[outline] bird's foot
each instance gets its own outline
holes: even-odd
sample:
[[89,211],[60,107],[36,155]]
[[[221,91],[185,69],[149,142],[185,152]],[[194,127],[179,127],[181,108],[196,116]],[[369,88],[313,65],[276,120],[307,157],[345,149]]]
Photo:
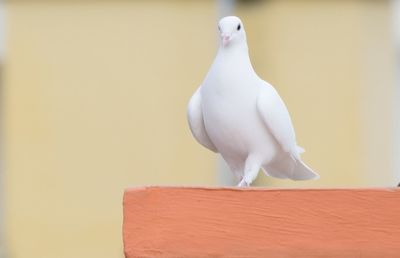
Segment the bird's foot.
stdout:
[[251,185],[247,182],[246,181],[244,178],[238,183],[237,187],[248,187]]

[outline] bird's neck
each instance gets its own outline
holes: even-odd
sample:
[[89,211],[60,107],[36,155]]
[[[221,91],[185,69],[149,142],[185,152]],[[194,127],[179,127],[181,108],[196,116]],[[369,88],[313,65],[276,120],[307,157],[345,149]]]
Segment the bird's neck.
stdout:
[[219,47],[218,54],[225,55],[247,55],[248,57],[248,47],[246,42],[233,42],[233,44],[231,44],[224,46],[222,45]]
[[254,71],[250,60],[247,43],[245,42],[240,42],[240,44],[234,44],[226,46],[220,46],[219,50],[218,51],[216,59],[217,59],[219,64],[224,66],[228,66],[240,64],[240,65],[243,69],[247,69],[249,71]]

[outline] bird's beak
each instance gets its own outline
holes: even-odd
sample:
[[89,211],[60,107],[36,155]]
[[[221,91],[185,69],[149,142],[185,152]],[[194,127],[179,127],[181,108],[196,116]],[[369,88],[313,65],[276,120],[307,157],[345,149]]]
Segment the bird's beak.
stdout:
[[230,42],[231,38],[231,36],[227,35],[221,35],[222,41],[222,43],[224,47]]

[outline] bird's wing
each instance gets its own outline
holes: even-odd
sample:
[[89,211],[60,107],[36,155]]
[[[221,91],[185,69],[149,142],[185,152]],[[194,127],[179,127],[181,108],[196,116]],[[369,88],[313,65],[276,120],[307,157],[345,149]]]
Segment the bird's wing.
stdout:
[[305,151],[297,146],[295,133],[289,113],[283,101],[280,97],[276,90],[268,83],[263,81],[263,85],[260,85],[260,90],[257,99],[257,109],[264,123],[273,135],[284,151],[289,153],[297,158],[300,153]]
[[200,144],[214,152],[218,152],[216,148],[210,139],[206,131],[204,123],[202,110],[201,103],[201,96],[200,91],[201,87],[199,87],[191,98],[188,105],[188,110],[187,115],[190,128],[192,133],[195,138]]
[[305,150],[296,145],[296,137],[289,113],[283,101],[277,92],[270,84],[264,82],[260,87],[260,91],[257,100],[257,109],[263,121],[267,127],[281,146],[283,150],[289,154],[281,157],[280,159],[267,166],[265,170],[269,175],[281,178],[290,178],[294,180],[299,180],[318,179],[319,175],[310,168],[300,159],[300,154]]

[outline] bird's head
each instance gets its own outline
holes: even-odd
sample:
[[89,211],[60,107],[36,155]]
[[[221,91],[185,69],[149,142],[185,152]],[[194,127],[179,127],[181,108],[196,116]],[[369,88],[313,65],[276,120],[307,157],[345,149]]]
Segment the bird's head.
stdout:
[[245,42],[246,40],[246,35],[245,33],[243,24],[239,18],[235,16],[228,16],[221,19],[218,24],[218,31],[219,29],[221,39],[222,47],[226,47],[240,42]]

